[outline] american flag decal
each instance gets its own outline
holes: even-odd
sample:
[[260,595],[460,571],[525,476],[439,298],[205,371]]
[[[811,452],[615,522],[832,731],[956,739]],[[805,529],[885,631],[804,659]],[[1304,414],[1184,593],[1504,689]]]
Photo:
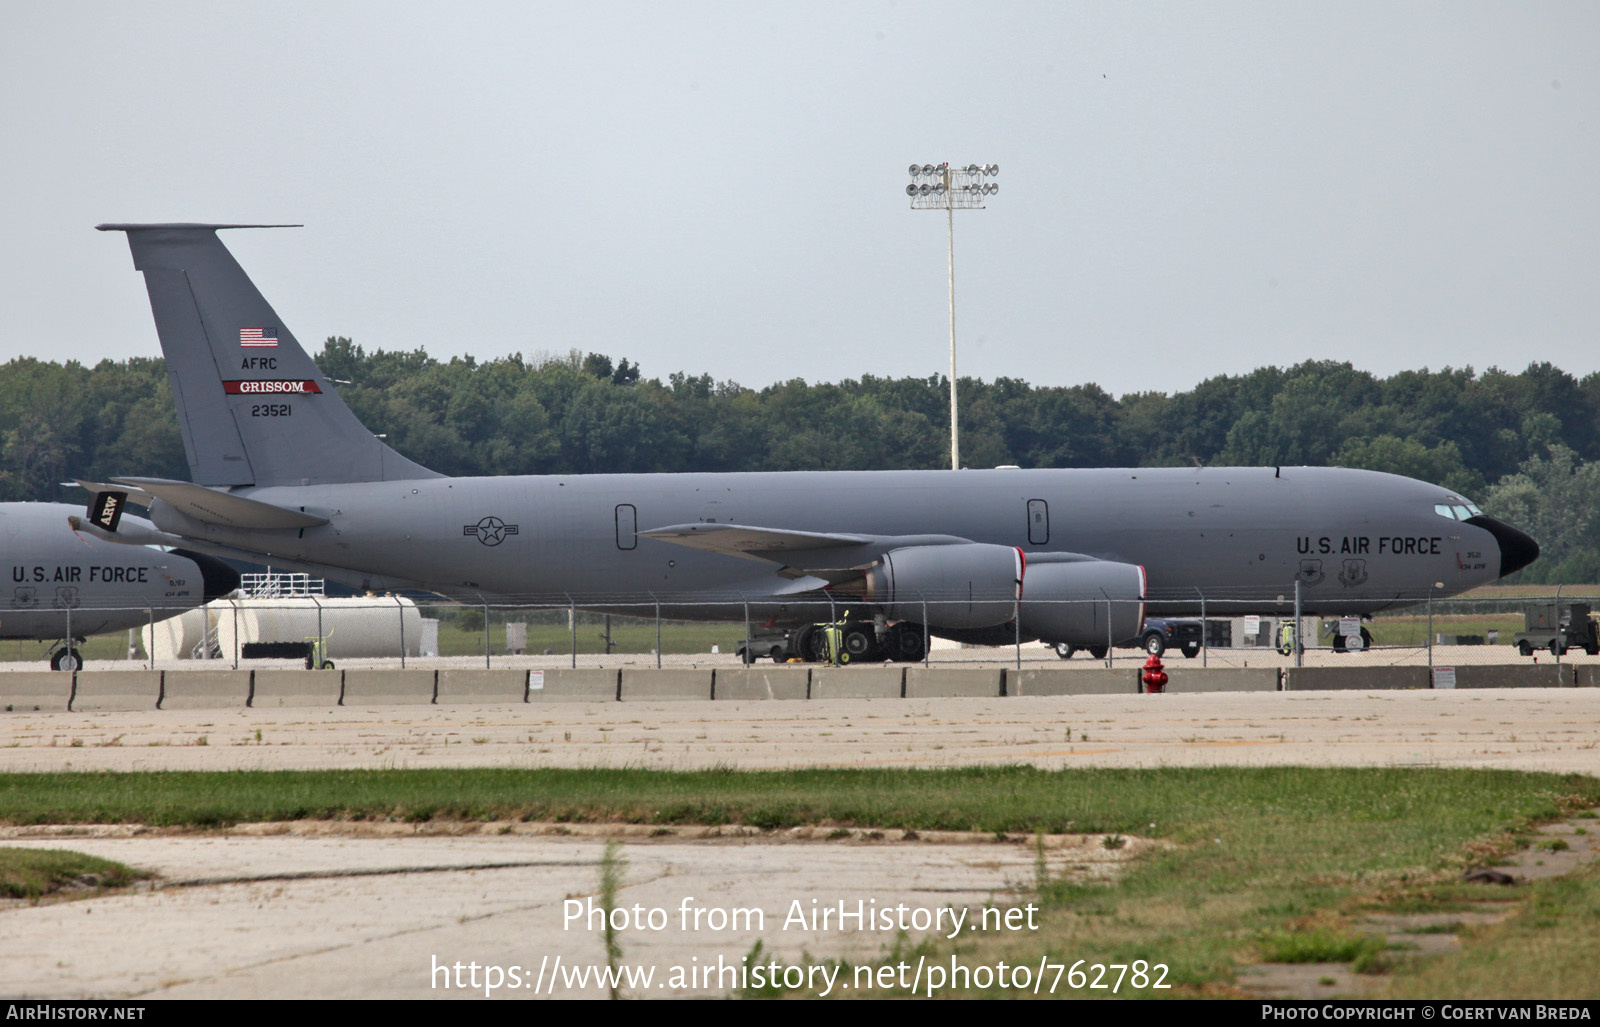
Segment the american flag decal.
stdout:
[[245,347],[276,347],[278,343],[278,330],[275,326],[264,328],[240,328],[240,346]]

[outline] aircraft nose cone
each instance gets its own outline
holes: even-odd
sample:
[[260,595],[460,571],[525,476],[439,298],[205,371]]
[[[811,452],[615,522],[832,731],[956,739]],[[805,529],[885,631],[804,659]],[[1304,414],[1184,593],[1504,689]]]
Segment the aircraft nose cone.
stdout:
[[240,584],[240,574],[226,563],[214,557],[185,550],[173,550],[174,554],[194,562],[200,569],[204,585],[204,599],[207,603],[228,595],[237,590]]
[[1488,516],[1480,515],[1471,518],[1466,522],[1487,530],[1494,536],[1501,552],[1501,564],[1499,576],[1504,577],[1532,563],[1540,554],[1540,548],[1537,542],[1526,534],[1506,524]]

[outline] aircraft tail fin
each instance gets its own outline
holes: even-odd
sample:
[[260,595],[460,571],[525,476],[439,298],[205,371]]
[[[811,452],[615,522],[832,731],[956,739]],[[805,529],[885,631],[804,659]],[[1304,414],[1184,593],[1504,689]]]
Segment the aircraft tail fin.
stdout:
[[438,475],[399,455],[361,425],[217,236],[217,229],[289,226],[184,224],[101,224],[98,230],[126,232],[136,269],[143,272],[165,361],[193,483],[214,486],[321,484],[425,478]]

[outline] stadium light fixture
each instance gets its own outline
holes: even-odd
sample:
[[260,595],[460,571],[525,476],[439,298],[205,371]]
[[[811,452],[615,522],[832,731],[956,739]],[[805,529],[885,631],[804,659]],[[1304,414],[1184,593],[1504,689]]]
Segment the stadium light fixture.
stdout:
[[909,165],[910,183],[906,188],[912,210],[944,210],[947,214],[947,239],[949,295],[950,355],[950,444],[952,469],[960,470],[957,392],[953,239],[953,213],[957,210],[985,209],[984,199],[998,193],[998,184],[981,180],[998,176],[997,164],[982,165],[970,164],[962,168],[954,168],[946,164]]

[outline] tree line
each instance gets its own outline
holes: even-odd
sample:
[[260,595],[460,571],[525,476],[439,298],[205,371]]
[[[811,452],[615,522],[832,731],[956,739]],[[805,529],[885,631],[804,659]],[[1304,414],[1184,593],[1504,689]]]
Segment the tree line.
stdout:
[[[1577,378],[1546,362],[1518,371],[1460,369],[1404,371],[1383,379],[1339,361],[1310,361],[1205,379],[1189,392],[1110,395],[1096,385],[1040,387],[1015,378],[960,381],[962,452],[967,466],[1079,467],[1108,466],[1338,465],[1393,472],[1441,484],[1540,539],[1545,555],[1519,576],[1529,582],[1593,583],[1600,574],[1600,373]],[[644,378],[637,364],[594,353],[515,355],[480,363],[469,356],[440,361],[422,352],[368,350],[335,336],[314,357],[360,419],[405,456],[450,475],[942,468],[948,465],[948,383],[943,376],[809,382],[797,378],[756,390],[704,374]],[[163,361],[146,357],[86,366],[19,357],[0,367],[0,500],[80,501],[83,493],[60,485],[72,478],[127,474],[188,478]]]

